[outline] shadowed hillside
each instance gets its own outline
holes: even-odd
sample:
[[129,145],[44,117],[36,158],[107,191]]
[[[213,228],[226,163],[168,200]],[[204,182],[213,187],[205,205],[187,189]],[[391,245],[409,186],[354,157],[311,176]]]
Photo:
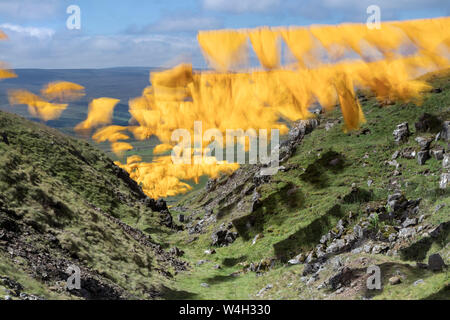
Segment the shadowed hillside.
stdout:
[[[55,130],[8,113],[0,112],[0,277],[10,297],[20,293],[36,295],[45,298],[73,298],[80,297],[90,299],[156,298],[162,295],[162,284],[171,277],[173,272],[184,270],[186,265],[163,250],[151,234],[130,227],[127,223],[134,225],[144,222],[151,232],[168,232],[168,228],[162,226],[168,215],[164,202],[157,202],[145,196],[138,185],[121,169],[115,166],[109,158],[86,142],[67,137]],[[81,291],[65,291],[66,268],[73,264],[82,269]],[[10,288],[16,281],[21,289]]]

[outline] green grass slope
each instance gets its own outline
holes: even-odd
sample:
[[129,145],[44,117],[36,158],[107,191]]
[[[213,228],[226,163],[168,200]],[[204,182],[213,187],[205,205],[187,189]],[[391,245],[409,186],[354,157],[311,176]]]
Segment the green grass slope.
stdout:
[[[160,224],[160,213],[151,211],[152,200],[148,199],[124,171],[114,165],[109,158],[86,142],[67,137],[57,131],[5,112],[0,112],[0,276],[18,282],[25,288],[23,292],[47,298],[138,298],[154,298],[161,295],[162,285],[176,269],[184,268],[183,264],[169,255],[156,243],[158,235],[153,240],[150,233],[167,232]],[[70,263],[79,266],[82,271],[82,290],[71,292],[64,289],[65,281],[68,277],[65,273]],[[138,225],[144,221],[148,231],[142,232],[123,224]],[[0,279],[0,299],[2,295],[2,283]]]
[[[188,274],[179,274],[173,282],[187,297],[233,299],[324,299],[359,298],[368,295],[360,290],[348,289],[348,293],[336,294],[317,289],[320,281],[307,285],[301,281],[305,264],[290,266],[286,262],[300,253],[307,254],[317,246],[322,235],[333,229],[338,221],[353,215],[353,221],[368,220],[367,206],[384,206],[389,195],[400,189],[408,199],[422,198],[419,215],[425,215],[422,224],[431,228],[450,220],[450,189],[439,190],[439,179],[443,171],[442,162],[433,158],[420,166],[415,159],[398,158],[399,169],[386,163],[395,151],[409,148],[419,151],[415,137],[434,137],[438,131],[416,132],[414,125],[424,112],[431,114],[441,121],[450,120],[450,72],[445,72],[427,76],[435,90],[424,94],[424,100],[421,107],[412,103],[381,106],[371,94],[360,95],[367,122],[359,131],[346,134],[342,129],[342,116],[338,111],[320,116],[320,126],[304,139],[294,155],[282,164],[286,169],[273,176],[269,182],[256,187],[261,203],[257,209],[252,211],[253,181],[242,173],[215,181],[216,188],[199,190],[184,197],[175,209],[189,217],[191,227],[204,218],[207,211],[212,210],[218,221],[204,225],[201,234],[190,234],[186,231],[167,237],[167,241],[185,251],[185,258],[195,266]],[[376,298],[422,299],[427,298],[450,298],[449,290],[450,280],[448,270],[442,273],[416,270],[413,263],[426,262],[431,253],[440,252],[448,266],[450,255],[448,229],[439,241],[421,244],[420,238],[411,239],[404,252],[413,251],[421,252],[417,256],[352,253],[341,254],[342,259],[362,270],[362,265],[354,261],[364,258],[366,262],[382,266],[384,289],[376,294]],[[211,234],[230,221],[239,233],[237,240],[229,246],[216,248],[216,254],[206,255],[204,251],[211,248]],[[407,143],[400,146],[394,143],[393,130],[401,122],[408,122],[412,133]],[[401,272],[405,279],[400,286],[388,286],[387,281],[397,272]],[[432,143],[432,148],[443,147],[448,154],[450,146],[447,142],[440,140]],[[245,271],[251,263],[262,266],[263,272],[258,273]],[[273,287],[257,297],[258,291],[270,283]],[[333,274],[326,270],[321,276],[322,281]],[[333,127],[326,131],[327,123],[335,123]],[[412,284],[419,279],[424,280],[422,285]],[[259,234],[258,239],[253,246],[252,240]],[[196,265],[201,259],[208,262]],[[357,188],[358,192],[352,192],[352,186]]]

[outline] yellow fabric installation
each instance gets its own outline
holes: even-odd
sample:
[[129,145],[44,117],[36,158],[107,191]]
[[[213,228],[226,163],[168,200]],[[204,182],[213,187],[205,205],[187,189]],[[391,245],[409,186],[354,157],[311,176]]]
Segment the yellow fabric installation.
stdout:
[[53,82],[46,85],[41,91],[41,96],[48,100],[57,100],[67,102],[76,100],[84,96],[84,87],[75,83],[62,81],[60,82]]
[[[420,104],[423,92],[431,87],[424,81],[416,78],[424,73],[449,67],[450,29],[450,17],[432,19],[382,23],[380,30],[369,30],[364,24],[343,24],[335,26],[294,27],[272,29],[264,27],[250,30],[226,30],[199,32],[198,39],[201,49],[216,71],[194,71],[191,65],[183,64],[171,69],[150,74],[150,85],[143,89],[142,96],[129,100],[129,111],[132,117],[127,127],[111,125],[114,108],[119,100],[108,98],[95,99],[90,104],[87,118],[74,129],[80,132],[98,129],[92,137],[96,142],[112,142],[111,149],[119,155],[133,148],[131,144],[122,141],[129,140],[128,131],[138,140],[146,140],[153,136],[161,142],[153,151],[158,156],[150,163],[143,162],[140,156],[128,157],[125,164],[117,162],[140,185],[148,196],[156,198],[176,195],[192,189],[186,181],[198,182],[203,174],[215,179],[220,173],[228,174],[239,168],[238,164],[219,161],[214,157],[208,156],[190,164],[175,164],[166,152],[170,150],[194,160],[194,151],[207,152],[209,142],[222,140],[222,146],[226,148],[228,130],[241,129],[251,137],[260,129],[279,129],[281,135],[288,132],[287,122],[313,117],[308,108],[318,102],[326,112],[340,105],[345,123],[344,131],[355,130],[366,120],[355,93],[355,89],[370,89],[380,102],[400,100]],[[75,84],[53,83],[42,89],[43,98],[23,90],[9,93],[10,104],[27,104],[31,113],[43,119],[55,119],[68,105],[50,103],[46,100],[69,100],[83,91]],[[280,35],[298,63],[294,65],[280,66]],[[263,68],[250,71],[246,62],[249,39]],[[201,148],[193,149],[195,132],[211,130],[215,132],[205,139]],[[186,129],[189,135],[178,144],[170,138],[175,129]],[[248,138],[240,138],[239,142],[248,150]],[[0,66],[0,77],[7,74],[6,68]],[[201,122],[201,129],[193,124]],[[238,66],[246,67],[239,71]]]
[[157,155],[160,154],[165,153],[165,152],[170,150],[174,147],[172,145],[166,144],[159,144],[161,145],[157,145],[153,150],[153,154]]
[[119,156],[122,155],[124,151],[132,150],[133,148],[134,147],[130,144],[125,142],[113,142],[111,145],[112,150],[115,154]]
[[68,104],[59,104],[51,103],[42,99],[42,98],[28,91],[24,90],[12,90],[8,92],[9,103],[12,105],[23,104],[28,106],[28,110],[30,114],[41,119],[45,121],[53,120],[59,118],[62,112],[67,108]]
[[104,97],[103,98],[93,99],[89,106],[87,119],[76,126],[75,130],[79,132],[84,132],[89,131],[93,128],[97,127],[101,125],[106,125],[111,123],[115,106],[121,101],[117,99],[108,98]]
[[107,141],[111,142],[115,142],[119,140],[128,140],[129,138],[130,137],[122,132],[128,129],[126,127],[114,125],[112,126],[108,126],[100,129],[96,131],[94,135],[92,136],[93,140],[99,143]]
[[15,78],[18,76],[12,71],[7,69],[2,69],[0,65],[0,79]]
[[199,32],[198,39],[199,44],[205,56],[212,66],[218,70],[223,72],[228,71],[232,68],[240,65],[246,62],[247,58],[247,43],[248,39],[246,34],[243,32],[228,30],[222,30],[220,31],[209,31]]
[[306,67],[306,62],[313,62],[316,60],[311,53],[311,51],[314,47],[313,39],[311,34],[308,28],[289,27],[291,28],[281,28],[280,32],[283,39],[301,67]]
[[[17,77],[17,75],[11,70],[2,62],[0,60],[0,79],[13,78]],[[0,29],[0,40],[4,40],[8,38],[6,34],[2,31]]]
[[345,131],[353,130],[358,129],[361,124],[365,123],[365,118],[363,114],[361,106],[358,100],[356,99],[351,78],[345,74],[343,74],[337,78],[335,83],[336,89],[338,95],[342,113],[345,123]]
[[281,46],[280,44],[279,33],[269,28],[263,28],[248,32],[249,37],[254,50],[259,60],[263,67],[268,69],[272,69],[276,68],[280,66],[280,56]]
[[362,25],[350,24],[341,24],[343,25],[331,26],[314,26],[310,28],[312,34],[323,46],[334,60],[343,57],[350,49],[361,55],[360,42],[363,38],[364,30],[368,28]]

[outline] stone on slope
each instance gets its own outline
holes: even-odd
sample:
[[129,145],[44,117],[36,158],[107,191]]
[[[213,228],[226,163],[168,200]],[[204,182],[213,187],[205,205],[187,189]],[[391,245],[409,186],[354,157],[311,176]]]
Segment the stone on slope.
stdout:
[[433,271],[441,271],[445,266],[445,264],[440,254],[436,253],[431,255],[430,255],[428,259],[428,268]]
[[409,126],[407,122],[405,122],[398,125],[397,124],[397,128],[393,131],[394,139],[397,144],[400,144],[407,141],[410,135]]

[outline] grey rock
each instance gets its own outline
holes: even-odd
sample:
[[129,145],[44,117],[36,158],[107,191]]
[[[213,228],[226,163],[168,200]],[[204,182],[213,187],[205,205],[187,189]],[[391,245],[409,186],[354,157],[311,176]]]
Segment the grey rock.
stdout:
[[261,296],[267,291],[273,288],[273,285],[271,284],[267,284],[269,285],[265,285],[267,286],[263,288],[255,295],[259,297],[260,296]]
[[237,239],[238,235],[239,234],[235,232],[231,232],[230,230],[219,230],[215,232],[211,235],[212,241],[212,246],[227,246],[232,243]]
[[415,226],[417,223],[417,219],[415,218],[408,218],[402,223],[402,227],[405,228],[409,227],[410,226]]
[[417,154],[417,161],[419,165],[424,165],[429,158],[430,158],[429,151],[419,151]]
[[325,244],[329,239],[328,233],[327,235],[323,235],[320,240],[321,245],[322,244]]
[[402,157],[406,159],[414,159],[416,156],[416,151],[409,148],[408,148],[404,150],[403,150],[401,154]]
[[211,255],[216,253],[215,249],[207,249],[209,250],[206,250],[203,252],[207,255]]
[[203,287],[208,288],[209,286],[209,284],[205,283],[203,283],[199,284]]
[[436,253],[431,255],[430,255],[428,259],[428,268],[433,271],[441,271],[445,266],[445,264],[440,254]]
[[446,121],[443,123],[443,127],[441,133],[441,139],[445,141],[450,141],[450,121]]
[[296,265],[300,264],[300,261],[298,259],[294,258],[295,259],[290,259],[288,262],[288,264],[292,265]]
[[178,216],[178,221],[181,223],[185,222],[185,216],[186,215],[180,214]]
[[426,138],[422,137],[417,137],[415,140],[419,145],[422,151],[426,151],[429,150],[431,144],[433,140],[431,139]]
[[399,209],[404,207],[407,203],[407,198],[406,200],[405,196],[401,193],[398,192],[388,196],[388,198],[387,202],[391,209],[395,211]]
[[443,160],[444,156],[444,150],[442,149],[433,149],[432,151],[431,149],[431,154],[435,159],[439,161],[442,160]]
[[340,269],[343,265],[342,259],[339,257],[335,257],[335,258],[331,260],[331,264],[333,269],[334,270],[336,271]]
[[395,142],[398,144],[402,143],[407,141],[410,134],[409,127],[407,122],[406,122],[399,124],[393,132]]
[[436,134],[434,141],[436,142],[440,140],[441,136],[441,132],[440,132]]
[[390,285],[396,285],[401,283],[402,282],[400,277],[399,276],[395,276],[390,278],[389,277],[389,281]]
[[372,245],[371,244],[367,244],[363,246],[363,251],[366,253],[370,253],[372,249]]
[[440,189],[446,189],[448,185],[448,183],[450,179],[450,173],[442,173],[440,179],[439,185]]
[[197,262],[197,266],[200,266],[204,264],[209,262],[209,260],[200,260]]
[[422,279],[420,279],[416,281],[412,284],[415,286],[419,285],[424,283],[424,280]]
[[396,150],[398,151],[395,151],[391,158],[393,160],[397,159],[399,157],[400,153],[400,151]]
[[401,238],[408,238],[414,236],[416,233],[416,231],[414,227],[410,227],[408,228],[404,228],[399,231],[398,236]]
[[396,233],[392,233],[389,235],[389,239],[388,237],[389,242],[393,242],[397,239],[397,235]]
[[307,281],[309,278],[306,276],[304,276],[300,278],[300,281],[304,282],[308,282]]
[[440,204],[436,206],[433,213],[435,214],[436,213],[441,209],[445,207],[445,204]]
[[325,128],[327,132],[328,131],[332,128],[334,127],[335,123],[336,122],[328,122],[325,124]]
[[326,252],[327,253],[335,253],[343,251],[346,246],[345,240],[341,239],[336,239],[327,247]]
[[257,234],[254,238],[252,242],[252,245],[255,245],[258,240],[264,237],[262,234]]
[[385,251],[388,251],[386,250],[390,247],[387,245],[377,245],[373,246],[372,250],[372,254],[379,254]]
[[353,270],[347,267],[343,267],[338,273],[333,276],[328,280],[328,284],[331,288],[332,290],[336,290],[342,287],[349,286],[353,277]]
[[368,187],[371,187],[372,183],[373,185],[373,180],[369,179],[367,182]]
[[450,154],[448,153],[446,153],[443,158],[443,160],[442,165],[444,169],[450,169]]

